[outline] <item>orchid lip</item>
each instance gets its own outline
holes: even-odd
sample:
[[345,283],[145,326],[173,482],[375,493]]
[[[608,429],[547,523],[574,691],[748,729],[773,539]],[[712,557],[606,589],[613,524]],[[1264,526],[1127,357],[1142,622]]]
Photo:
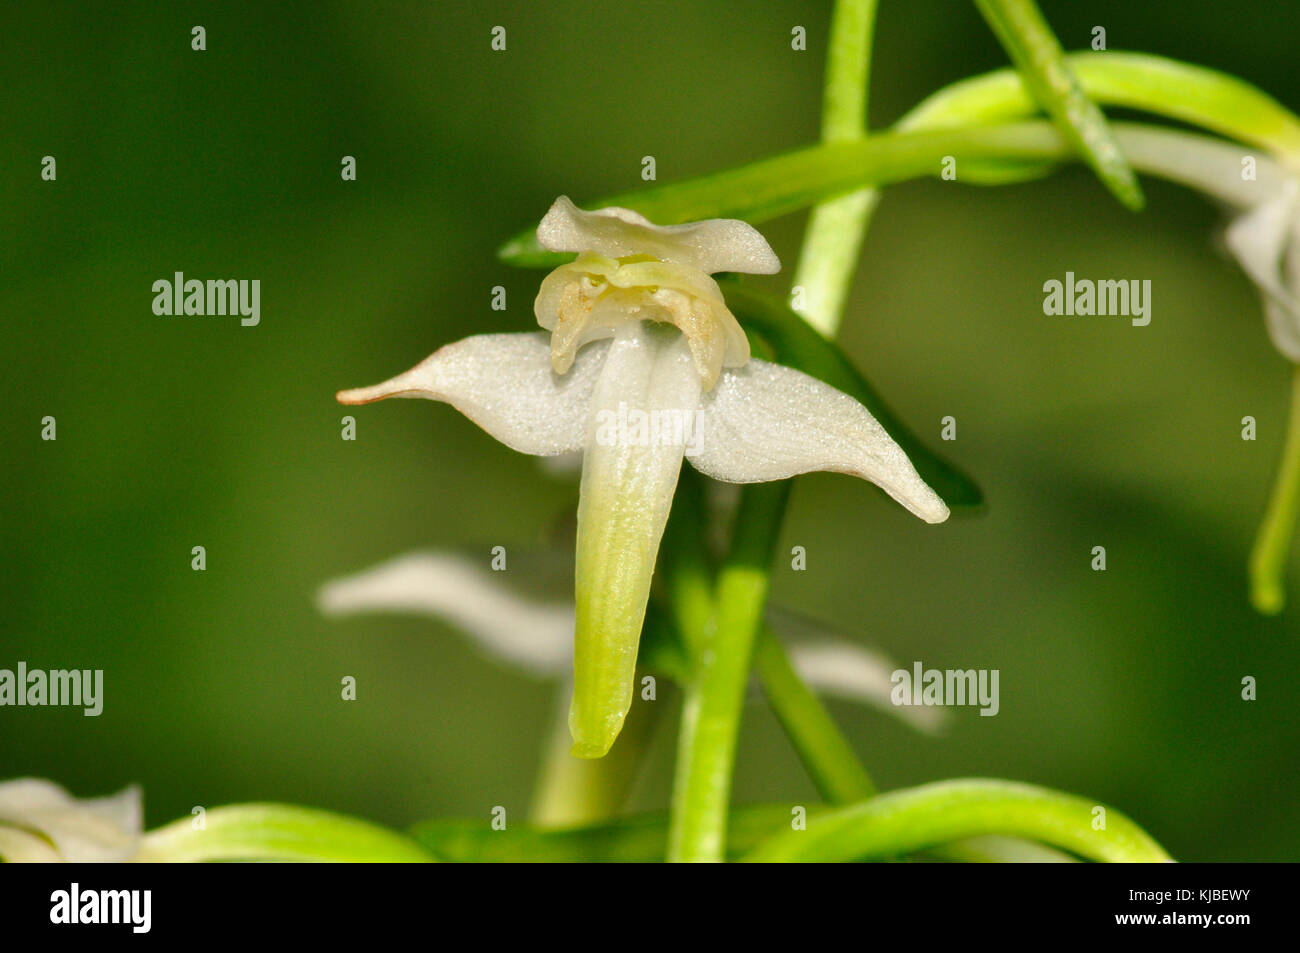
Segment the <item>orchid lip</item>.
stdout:
[[630,404],[646,413],[690,413],[698,404],[701,386],[683,336],[639,321],[619,327],[592,397],[579,503],[575,576],[576,604],[573,702],[569,719],[576,757],[603,757],[617,736],[632,700],[638,646],[659,544],[669,513],[685,451],[684,433],[669,433],[664,441],[604,440],[596,417]]

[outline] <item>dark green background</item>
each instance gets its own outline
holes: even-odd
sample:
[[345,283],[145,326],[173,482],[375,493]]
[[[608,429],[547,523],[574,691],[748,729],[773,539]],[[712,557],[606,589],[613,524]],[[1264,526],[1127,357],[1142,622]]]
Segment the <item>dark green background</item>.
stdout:
[[[525,808],[555,690],[481,658],[447,627],[408,617],[324,621],[312,606],[320,582],[420,546],[532,546],[576,495],[442,405],[406,401],[357,410],[358,441],[340,441],[335,389],[379,381],[470,332],[528,329],[538,276],[499,265],[493,249],[565,192],[580,202],[638,184],[641,156],[656,155],[660,181],[681,179],[808,143],[815,137],[829,3],[712,3],[42,4],[0,13],[0,302],[4,363],[0,666],[105,668],[107,701],[97,720],[70,709],[0,709],[0,776],[51,776],[83,796],[142,782],[150,825],[220,803],[263,798],[315,804],[393,822]],[[869,235],[844,334],[846,348],[908,422],[936,444],[941,416],[957,417],[959,440],[943,448],[982,482],[985,513],[928,528],[860,482],[826,474],[799,480],[783,542],[808,548],[806,573],[777,565],[775,599],[821,615],[906,664],[1001,669],[1001,714],[956,710],[946,737],[925,738],[874,712],[836,704],[835,712],[883,787],[972,774],[1011,777],[1072,790],[1124,808],[1182,860],[1296,858],[1296,611],[1265,621],[1246,606],[1244,568],[1285,425],[1287,366],[1268,344],[1252,287],[1213,247],[1218,213],[1197,196],[1149,181],[1147,213],[1130,216],[1077,166],[1041,183],[987,191],[934,180],[891,189]],[[1241,74],[1296,108],[1294,4],[1045,3],[1067,48],[1086,47],[1093,24],[1106,26],[1110,47],[1164,53]],[[1005,61],[970,3],[884,1],[877,38],[872,121],[885,124],[939,85]],[[1044,317],[1041,284],[1065,274],[1151,279],[1155,317],[1145,329],[1118,319]],[[812,799],[812,790],[770,714],[758,703],[747,710],[736,790],[738,800]],[[179,269],[194,277],[261,278],[263,321],[153,316],[151,283]],[[635,801],[663,805],[673,746],[666,732]],[[763,226],[784,260],[794,262],[802,215]],[[489,51],[492,25],[508,27],[508,53]],[[491,286],[509,288],[508,313],[489,310]],[[358,677],[359,700],[338,701],[342,675]],[[1091,546],[1107,546],[1109,571],[1089,571]],[[1242,675],[1259,678],[1259,701],[1239,700]],[[790,51],[792,25],[807,26],[809,51]],[[357,156],[359,180],[340,181],[342,155]],[[190,548],[207,546],[208,571],[190,571]],[[1258,442],[1239,439],[1244,414],[1259,419]],[[58,442],[38,439],[44,415],[58,418]],[[207,27],[207,52],[190,51],[192,25]],[[58,158],[57,183],[38,177],[45,154]]]

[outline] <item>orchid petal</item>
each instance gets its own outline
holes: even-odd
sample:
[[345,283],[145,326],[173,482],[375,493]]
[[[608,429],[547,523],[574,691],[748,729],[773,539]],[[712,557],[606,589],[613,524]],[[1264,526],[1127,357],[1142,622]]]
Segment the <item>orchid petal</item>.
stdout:
[[1270,299],[1265,302],[1266,318],[1271,337],[1282,352],[1293,362],[1300,363],[1300,305],[1296,305],[1296,298],[1300,293],[1300,222],[1293,220],[1292,234],[1287,246],[1282,268],[1286,285],[1290,292],[1291,306],[1280,300]]
[[1279,352],[1291,362],[1300,364],[1300,311],[1294,310],[1276,299],[1269,297],[1264,301],[1265,323],[1270,339]]
[[417,397],[449,403],[502,443],[519,452],[537,455],[552,455],[581,449],[584,445],[586,411],[608,344],[597,341],[580,351],[568,373],[560,376],[553,371],[548,336],[541,333],[475,335],[444,347],[407,372],[378,385],[338,392],[338,401],[347,404],[362,404],[391,397]]
[[619,733],[632,699],[638,645],[658,549],[677,482],[687,437],[685,425],[656,434],[623,425],[642,412],[647,422],[675,418],[681,423],[693,420],[701,385],[685,338],[672,329],[634,321],[618,328],[593,396],[578,515],[574,665],[575,688],[569,721],[576,757],[603,757]]
[[649,255],[664,261],[689,265],[709,274],[727,271],[757,274],[774,274],[780,270],[780,261],[760,232],[744,222],[728,219],[713,219],[672,226],[657,226],[639,214],[626,208],[610,207],[589,211],[580,210],[566,195],[557,199],[539,225],[537,235],[541,246],[556,252],[592,252],[610,258]]
[[490,571],[480,563],[454,553],[414,553],[392,559],[368,570],[327,583],[319,592],[318,604],[325,614],[344,615],[374,611],[416,613],[444,620],[470,636],[486,653],[538,676],[558,676],[568,671],[572,652],[573,612],[571,605],[540,603],[520,597],[496,577],[509,574]]
[[42,837],[20,829],[0,825],[0,861],[7,863],[61,863],[65,860],[54,847]]
[[[127,860],[135,853],[142,825],[141,793],[139,787],[128,787],[116,795],[95,799],[76,799],[60,786],[44,780],[25,778],[0,783],[0,853],[7,859],[56,859],[69,862],[119,862]],[[51,845],[54,858],[31,841],[33,837]]]
[[1261,204],[1232,223],[1225,234],[1227,246],[1264,296],[1267,325],[1273,344],[1291,361],[1300,363],[1300,301],[1287,282],[1298,276],[1284,273],[1297,271],[1293,248],[1297,240],[1294,223],[1298,204],[1296,183],[1290,181],[1279,196]]
[[1268,155],[1254,155],[1254,178],[1247,178],[1242,175],[1242,160],[1249,152],[1238,144],[1206,136],[1140,126],[1126,126],[1117,131],[1117,138],[1124,152],[1136,168],[1197,190],[1236,209],[1252,208],[1264,197],[1278,192],[1287,178],[1282,166]]
[[704,396],[700,405],[698,452],[687,457],[697,470],[715,479],[736,483],[773,481],[816,470],[848,473],[873,482],[911,512],[931,524],[946,520],[949,509],[917,473],[904,451],[893,441],[868,410],[850,396],[798,370],[753,358],[745,367],[724,372],[714,390]]

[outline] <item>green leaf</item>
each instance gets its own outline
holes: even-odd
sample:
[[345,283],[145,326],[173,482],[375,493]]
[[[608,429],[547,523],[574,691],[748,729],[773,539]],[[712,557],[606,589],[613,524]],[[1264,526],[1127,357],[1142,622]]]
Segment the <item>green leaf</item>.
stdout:
[[1096,173],[1105,186],[1126,206],[1135,211],[1143,208],[1144,200],[1134,171],[1125,158],[1102,112],[1083,90],[1066,60],[1062,49],[1034,0],[975,0],[976,5],[1019,70],[1028,89]]
[[409,837],[366,821],[313,808],[269,803],[251,803],[214,808],[204,813],[202,829],[195,829],[195,818],[183,818],[145,834],[136,860],[144,862],[244,861],[409,862],[431,862],[434,858]]
[[[488,820],[435,819],[417,824],[411,831],[413,837],[442,861],[460,862],[663,862],[668,846],[668,817],[664,812],[631,816],[600,824],[560,829],[546,829],[510,823],[505,830],[493,830]],[[791,808],[787,805],[764,805],[737,809],[729,814],[729,849],[737,855],[754,847],[774,830],[790,824]]]
[[972,479],[956,467],[928,449],[920,439],[902,423],[838,347],[810,327],[797,313],[737,280],[725,279],[720,282],[729,305],[745,325],[759,335],[770,347],[774,360],[805,372],[851,395],[866,407],[908,455],[920,475],[950,507],[975,507],[983,501],[982,492]]
[[[1168,862],[1171,858],[1148,834],[1121,813],[1090,800],[1026,784],[986,779],[962,779],[935,783],[884,794],[852,806],[829,810],[810,817],[805,831],[784,830],[767,839],[743,859],[761,862],[842,862],[911,853],[943,843],[988,835],[1009,835],[1043,842],[1089,859],[1110,862]],[[1096,829],[1098,810],[1104,810],[1104,829]]]

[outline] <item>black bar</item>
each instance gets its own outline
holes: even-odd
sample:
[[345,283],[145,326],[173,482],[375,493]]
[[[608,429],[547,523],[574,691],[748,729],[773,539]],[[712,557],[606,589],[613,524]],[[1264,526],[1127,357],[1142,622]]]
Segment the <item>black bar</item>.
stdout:
[[[337,942],[349,936],[377,940],[406,929],[434,948],[445,940],[461,947],[469,936],[498,942],[504,929],[559,940],[559,932],[614,928],[627,939],[638,935],[676,943],[683,920],[705,920],[700,929],[725,934],[765,931],[778,924],[817,944],[828,930],[846,930],[870,949],[885,941],[916,943],[948,938],[985,941],[997,938],[1158,937],[1178,944],[1197,936],[1230,943],[1261,929],[1283,929],[1292,919],[1286,905],[1293,872],[1288,865],[951,865],[899,863],[792,869],[720,867],[660,873],[665,868],[615,871],[577,867],[549,875],[528,867],[452,869],[444,865],[0,865],[0,923],[6,939],[72,937],[80,941],[276,938]],[[84,911],[100,905],[101,891],[148,891],[148,931],[135,931],[143,922],[143,892],[137,906],[123,907],[118,924],[53,923],[52,918],[66,915],[74,882]]]

